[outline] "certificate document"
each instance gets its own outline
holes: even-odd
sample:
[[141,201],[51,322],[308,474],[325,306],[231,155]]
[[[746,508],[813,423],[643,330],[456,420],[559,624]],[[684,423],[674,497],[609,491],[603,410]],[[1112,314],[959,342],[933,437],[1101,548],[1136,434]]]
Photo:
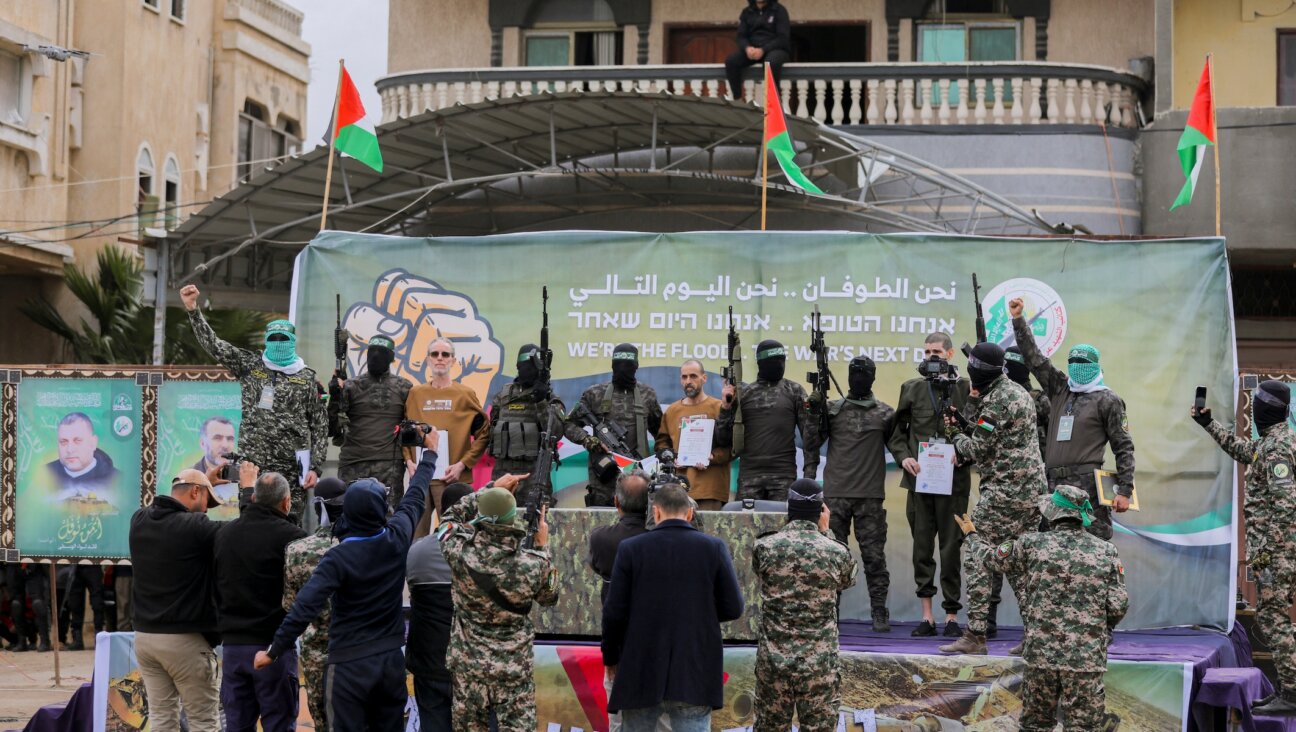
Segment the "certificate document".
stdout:
[[951,495],[954,471],[954,446],[949,443],[920,443],[918,460],[920,473],[916,476],[915,490],[919,493],[946,495]]
[[676,461],[680,467],[692,467],[699,464],[709,465],[710,454],[713,448],[713,439],[715,424],[715,419],[702,418],[690,420],[681,426]]

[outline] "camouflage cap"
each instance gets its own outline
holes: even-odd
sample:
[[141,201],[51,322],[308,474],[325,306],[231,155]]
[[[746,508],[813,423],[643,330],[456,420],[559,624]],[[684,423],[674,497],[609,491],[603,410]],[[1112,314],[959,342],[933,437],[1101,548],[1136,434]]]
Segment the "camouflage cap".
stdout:
[[1078,487],[1067,485],[1059,485],[1053,493],[1041,496],[1039,500],[1039,508],[1045,519],[1051,522],[1066,518],[1079,519],[1086,526],[1091,525],[1093,518],[1093,509],[1086,491]]

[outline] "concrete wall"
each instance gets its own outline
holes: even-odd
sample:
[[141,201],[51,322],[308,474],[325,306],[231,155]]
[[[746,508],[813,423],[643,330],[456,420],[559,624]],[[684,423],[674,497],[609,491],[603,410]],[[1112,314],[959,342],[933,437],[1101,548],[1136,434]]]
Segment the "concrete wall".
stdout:
[[[1220,109],[1218,115],[1223,229],[1233,264],[1289,264],[1292,260],[1292,232],[1296,230],[1296,207],[1292,207],[1291,192],[1296,189],[1296,167],[1291,164],[1296,145],[1296,108],[1269,108],[1265,109]],[[1172,212],[1168,210],[1185,181],[1175,147],[1187,120],[1185,110],[1164,114],[1141,132],[1145,199],[1143,206],[1144,229],[1147,234],[1162,236],[1203,235],[1214,234],[1215,167],[1210,148],[1202,168],[1193,202]]]
[[[1048,62],[1098,64],[1122,69],[1127,68],[1129,59],[1154,55],[1154,0],[1053,0],[1048,28],[1049,37]],[[1033,50],[1033,34],[1028,41]]]
[[1201,75],[1207,52],[1215,52],[1215,78],[1219,104],[1224,107],[1263,107],[1276,105],[1277,59],[1277,28],[1296,28],[1296,4],[1282,0],[1175,0],[1173,18],[1173,108],[1183,109],[1189,106]]
[[861,128],[858,132],[975,182],[1028,210],[1035,209],[1049,222],[1083,225],[1097,235],[1136,235],[1144,232],[1140,211],[1138,183],[1135,176],[1136,142],[1132,135],[1108,131],[1113,163],[1109,170],[1106,146],[1101,132],[1090,128],[1021,128],[996,129],[992,131],[943,128],[940,135],[897,128]]
[[389,0],[388,74],[433,68],[473,68],[490,66],[491,39],[488,18],[488,0]]

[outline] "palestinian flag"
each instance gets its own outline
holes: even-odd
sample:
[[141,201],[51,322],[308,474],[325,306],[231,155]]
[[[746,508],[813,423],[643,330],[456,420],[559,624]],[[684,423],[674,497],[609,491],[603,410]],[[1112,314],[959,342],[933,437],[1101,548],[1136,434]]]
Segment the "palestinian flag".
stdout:
[[1206,147],[1216,144],[1216,135],[1214,111],[1213,90],[1211,86],[1211,62],[1209,58],[1199,81],[1185,128],[1178,142],[1177,149],[1186,180],[1184,185],[1170,209],[1170,211],[1191,201],[1206,152]]
[[784,174],[791,183],[810,193],[823,194],[821,190],[808,179],[794,161],[796,153],[787,129],[778,91],[773,79],[770,66],[765,64],[765,103],[764,107],[765,121],[765,135],[764,142],[766,150],[774,155]]
[[336,124],[330,127],[330,132],[335,139],[331,141],[337,150],[363,163],[377,172],[383,172],[383,162],[374,127],[367,118],[359,93],[347,71],[344,67],[340,70],[341,76],[336,104]]

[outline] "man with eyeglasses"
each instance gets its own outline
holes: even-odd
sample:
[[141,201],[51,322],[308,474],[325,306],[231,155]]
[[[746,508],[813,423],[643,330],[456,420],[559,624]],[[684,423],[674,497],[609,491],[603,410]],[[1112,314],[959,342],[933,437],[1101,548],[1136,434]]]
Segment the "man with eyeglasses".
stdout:
[[447,467],[443,475],[436,475],[429,487],[432,502],[416,528],[415,539],[430,533],[431,508],[441,511],[440,499],[446,485],[456,482],[467,472],[467,482],[471,482],[471,471],[489,445],[490,426],[478,395],[469,387],[452,379],[451,371],[456,362],[454,343],[446,338],[438,338],[429,345],[430,380],[411,389],[406,401],[405,412],[407,420],[428,424],[436,430],[447,432]]
[[1060,484],[1072,485],[1086,490],[1094,509],[1094,521],[1085,529],[1095,536],[1110,541],[1113,535],[1110,508],[1100,504],[1094,471],[1103,465],[1106,449],[1109,443],[1116,462],[1116,494],[1111,507],[1118,513],[1128,510],[1133,492],[1135,464],[1134,447],[1124,401],[1104,383],[1098,349],[1088,344],[1075,345],[1068,353],[1068,366],[1065,372],[1053,366],[1037,347],[1030,323],[1024,317],[1024,299],[1016,297],[1008,302],[1017,344],[1026,363],[1050,401],[1050,414],[1047,447],[1043,456],[1050,491]]
[[[306,489],[313,488],[321,473],[327,450],[328,422],[322,398],[324,392],[315,373],[297,354],[295,326],[288,320],[275,320],[267,325],[263,351],[255,352],[236,347],[219,337],[204,318],[198,305],[200,291],[194,284],[183,286],[179,293],[197,340],[204,350],[235,376],[241,387],[242,418],[239,444],[244,456],[265,471],[281,473],[290,483],[293,515],[302,516]],[[304,475],[298,454],[309,453]]]
[[[953,517],[967,512],[970,490],[970,466],[956,465],[951,495],[920,493],[915,491],[920,443],[945,442],[940,411],[941,392],[933,380],[921,376],[907,381],[902,385],[895,412],[895,426],[888,443],[889,450],[902,471],[901,487],[907,491],[906,515],[912,534],[912,560],[917,594],[922,604],[922,621],[911,636],[937,636],[932,606],[937,587],[935,583],[937,564],[934,553],[939,550],[939,578],[946,621],[943,636],[958,637],[961,633],[956,614],[961,608],[961,548],[964,537]],[[925,338],[924,361],[949,363],[956,353],[949,334],[934,331]],[[958,380],[950,391],[951,403],[960,411],[965,407],[970,388],[969,382],[964,378]],[[989,638],[997,632],[993,606],[998,604],[995,597],[992,602]]]

